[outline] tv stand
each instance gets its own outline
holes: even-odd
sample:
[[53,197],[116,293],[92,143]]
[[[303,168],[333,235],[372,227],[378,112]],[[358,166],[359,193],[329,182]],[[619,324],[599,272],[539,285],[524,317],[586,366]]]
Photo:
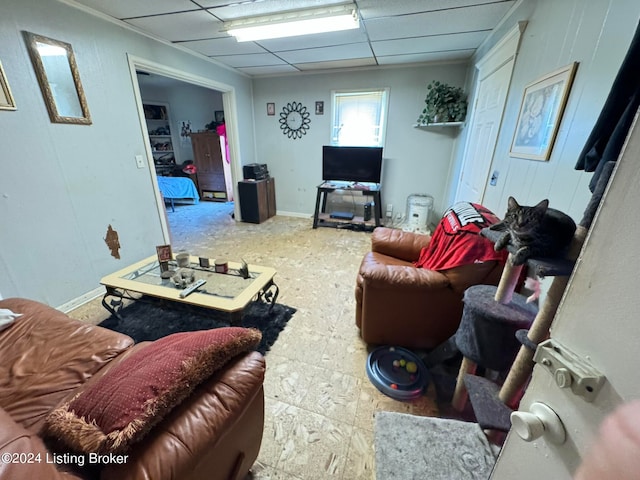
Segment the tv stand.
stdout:
[[[324,226],[340,228],[347,228],[351,227],[355,229],[372,230],[376,227],[381,226],[382,209],[381,198],[381,184],[366,184],[354,182],[327,181],[317,186],[317,193],[313,224],[314,230],[319,226]],[[326,212],[327,195],[337,190],[355,192],[361,192],[361,195],[371,197],[374,204],[371,214],[371,218],[366,221],[363,216],[355,216],[351,219],[331,218],[331,212]]]

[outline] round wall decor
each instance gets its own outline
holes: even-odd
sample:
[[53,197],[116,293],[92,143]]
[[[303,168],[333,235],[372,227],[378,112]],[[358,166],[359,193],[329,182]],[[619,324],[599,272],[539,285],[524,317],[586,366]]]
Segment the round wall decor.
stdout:
[[294,101],[284,106],[280,115],[280,127],[285,135],[293,139],[301,138],[307,131],[310,127],[310,114],[306,107],[300,103]]

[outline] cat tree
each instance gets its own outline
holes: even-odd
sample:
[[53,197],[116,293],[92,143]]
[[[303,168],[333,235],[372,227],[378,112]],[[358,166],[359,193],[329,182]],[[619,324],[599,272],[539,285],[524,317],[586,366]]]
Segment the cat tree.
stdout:
[[[556,260],[538,259],[533,258],[528,260],[525,265],[513,266],[510,262],[516,250],[509,246],[509,257],[492,302],[485,302],[484,309],[479,312],[472,313],[474,322],[485,323],[497,323],[509,334],[519,325],[529,323],[514,335],[521,344],[515,359],[503,384],[499,386],[490,380],[475,376],[476,362],[466,356],[463,342],[459,347],[464,356],[458,376],[452,405],[457,411],[462,411],[469,397],[481,428],[507,431],[510,427],[510,418],[511,408],[515,407],[534,367],[533,356],[538,344],[548,337],[551,324],[560,303],[578,254],[584,241],[586,231],[585,227],[578,227],[566,258]],[[525,310],[522,305],[526,300],[523,295],[514,292],[526,264],[539,277],[554,277],[543,303],[537,311]],[[490,241],[495,242],[501,233],[485,229],[480,233]],[[478,363],[484,367],[498,370],[488,363],[482,357]],[[465,311],[469,307],[465,301]],[[492,347],[505,348],[498,345]]]
[[[515,289],[525,265],[539,277],[554,277],[543,302],[528,329],[517,331],[516,336],[521,345],[505,380],[501,386],[485,378],[473,375],[477,364],[465,357],[462,362],[452,403],[453,407],[461,411],[469,397],[478,423],[483,429],[507,431],[511,428],[510,414],[517,405],[534,367],[534,354],[538,345],[548,338],[551,325],[560,304],[574,266],[614,168],[616,162],[608,162],[604,167],[582,219],[577,227],[565,258],[552,260],[531,258],[524,265],[514,266],[510,263],[516,249],[508,245],[509,257],[493,300],[502,306],[508,307],[514,303]],[[500,232],[485,229],[480,233],[495,244]]]

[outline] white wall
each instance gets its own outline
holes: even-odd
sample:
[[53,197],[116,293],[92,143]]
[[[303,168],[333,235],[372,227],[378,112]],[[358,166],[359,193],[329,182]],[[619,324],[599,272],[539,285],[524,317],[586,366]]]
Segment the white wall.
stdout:
[[[316,186],[321,183],[322,145],[330,144],[331,90],[390,87],[388,123],[384,151],[382,186],[382,205],[393,204],[395,212],[404,212],[407,196],[414,193],[426,193],[435,197],[434,211],[440,212],[448,206],[443,201],[452,152],[458,129],[423,130],[412,127],[423,108],[427,84],[434,78],[460,87],[464,83],[466,66],[459,63],[425,67],[399,68],[310,74],[280,77],[261,78],[254,80],[254,92],[257,158],[259,162],[268,164],[271,175],[275,177],[278,211],[309,215],[313,213],[316,195]],[[300,139],[292,140],[285,136],[279,128],[279,115],[284,105],[292,101],[302,102],[311,112],[310,131]],[[267,116],[265,105],[269,102],[276,103],[276,116]],[[315,101],[324,101],[324,115],[315,115]]]
[[[22,296],[58,306],[97,288],[101,277],[153,253],[155,245],[163,241],[160,220],[154,198],[149,169],[137,169],[133,155],[146,154],[127,59],[129,54],[232,86],[236,89],[241,161],[248,164],[254,160],[251,82],[248,78],[60,3],[41,0],[3,0],[0,18],[0,56],[17,105],[17,111],[0,111],[0,141],[2,145],[2,174],[0,180],[0,289],[5,297]],[[73,46],[93,122],[91,126],[57,124],[50,122],[22,34],[23,29],[69,43]],[[119,260],[112,257],[104,240],[109,224],[118,232],[121,246]]]
[[[510,28],[519,20],[528,20],[516,62],[502,126],[497,144],[491,171],[498,170],[500,175],[496,186],[488,186],[483,203],[500,215],[505,213],[508,196],[512,195],[523,204],[532,204],[549,197],[551,206],[569,213],[576,221],[580,220],[591,194],[587,186],[593,174],[573,169],[578,157],[602,107],[635,30],[640,12],[640,4],[635,0],[567,0],[560,2],[552,0],[527,0],[521,4],[511,17],[475,57],[477,61]],[[545,162],[513,158],[508,155],[525,85],[545,74],[574,61],[580,62],[550,160]],[[458,178],[466,132],[462,133],[457,149],[448,190],[449,198],[453,199]],[[467,89],[471,90],[475,77],[471,65]]]

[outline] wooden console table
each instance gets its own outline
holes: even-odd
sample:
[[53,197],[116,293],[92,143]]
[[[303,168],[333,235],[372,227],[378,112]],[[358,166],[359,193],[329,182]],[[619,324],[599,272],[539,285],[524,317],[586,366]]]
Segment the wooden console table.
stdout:
[[[334,227],[347,226],[361,227],[367,229],[372,229],[381,225],[382,212],[381,197],[381,188],[380,184],[368,184],[364,185],[356,184],[350,184],[338,182],[325,182],[317,186],[317,192],[313,224],[314,229],[320,226],[330,226]],[[373,207],[370,219],[365,220],[363,216],[355,216],[351,219],[347,219],[331,218],[331,212],[326,212],[327,195],[337,190],[353,192],[359,191],[364,196],[372,197]]]

